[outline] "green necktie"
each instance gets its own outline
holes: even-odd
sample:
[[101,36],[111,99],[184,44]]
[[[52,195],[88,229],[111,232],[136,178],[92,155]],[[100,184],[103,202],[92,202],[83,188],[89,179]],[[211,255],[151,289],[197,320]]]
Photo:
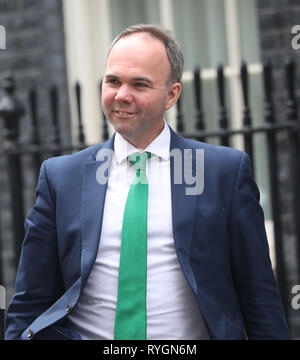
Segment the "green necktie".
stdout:
[[127,199],[124,212],[122,231],[120,257],[118,288],[118,292],[114,338],[116,340],[146,340],[146,292],[147,270],[147,216],[148,194],[148,182],[146,174],[146,160],[151,157],[151,153],[145,152],[143,153],[136,153],[128,157],[129,161],[134,167],[136,171],[136,176],[130,188]]

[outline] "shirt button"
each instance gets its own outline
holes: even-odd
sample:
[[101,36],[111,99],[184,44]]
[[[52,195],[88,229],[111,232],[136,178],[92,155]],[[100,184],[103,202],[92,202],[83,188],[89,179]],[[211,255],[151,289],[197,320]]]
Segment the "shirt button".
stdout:
[[65,310],[67,311],[65,312],[70,312],[71,308],[71,305],[69,304],[67,305]]
[[27,338],[30,338],[28,339],[32,338],[33,334],[33,331],[30,329],[27,334]]

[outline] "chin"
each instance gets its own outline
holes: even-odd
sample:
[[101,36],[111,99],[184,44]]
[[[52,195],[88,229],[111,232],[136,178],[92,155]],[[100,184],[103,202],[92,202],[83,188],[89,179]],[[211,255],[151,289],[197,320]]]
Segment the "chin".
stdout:
[[129,136],[130,138],[130,133],[131,135],[133,131],[128,124],[121,123],[121,125],[118,121],[118,123],[112,124],[116,132],[117,132],[124,137]]

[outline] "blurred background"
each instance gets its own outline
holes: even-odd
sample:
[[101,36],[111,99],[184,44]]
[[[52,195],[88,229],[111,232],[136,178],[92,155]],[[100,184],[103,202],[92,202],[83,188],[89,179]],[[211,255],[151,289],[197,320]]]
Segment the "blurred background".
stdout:
[[182,81],[183,92],[177,107],[168,111],[166,118],[169,124],[182,135],[211,143],[234,147],[246,151],[251,157],[254,176],[259,185],[272,263],[293,338],[300,338],[300,302],[296,299],[300,281],[300,166],[299,116],[300,94],[300,0],[61,0],[0,0],[0,23],[6,31],[0,31],[0,270],[0,284],[5,286],[7,304],[13,293],[17,266],[24,233],[24,219],[35,202],[35,190],[40,164],[45,158],[74,152],[107,139],[113,132],[101,111],[100,92],[107,50],[114,37],[126,26],[138,23],[159,23],[173,31],[185,54],[185,67]]

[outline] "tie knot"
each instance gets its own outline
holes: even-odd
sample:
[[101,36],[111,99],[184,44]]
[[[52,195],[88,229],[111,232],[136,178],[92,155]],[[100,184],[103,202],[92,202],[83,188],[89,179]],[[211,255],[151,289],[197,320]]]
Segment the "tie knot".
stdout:
[[128,156],[128,158],[129,162],[133,165],[136,171],[139,170],[145,172],[146,170],[146,164],[147,160],[153,155],[149,152],[145,152],[141,153],[137,152],[133,154]]

